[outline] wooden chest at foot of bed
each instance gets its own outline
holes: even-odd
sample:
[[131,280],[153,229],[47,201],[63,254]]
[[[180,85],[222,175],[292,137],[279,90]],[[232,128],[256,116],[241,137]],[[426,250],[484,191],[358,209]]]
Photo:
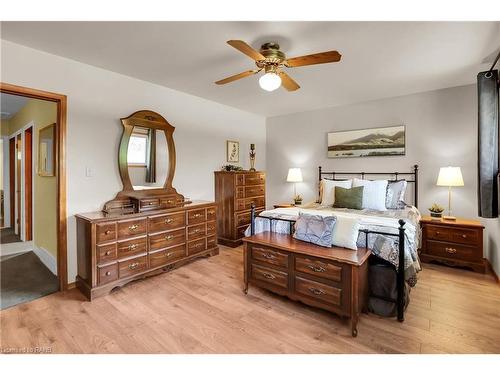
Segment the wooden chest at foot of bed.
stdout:
[[244,246],[244,292],[247,293],[249,284],[264,288],[293,300],[300,301],[308,305],[324,309],[351,320],[351,332],[353,336],[357,336],[357,325],[360,313],[366,306],[368,294],[367,283],[369,249],[360,248],[356,251],[340,248],[325,248],[295,239],[289,235],[267,232],[243,238]]

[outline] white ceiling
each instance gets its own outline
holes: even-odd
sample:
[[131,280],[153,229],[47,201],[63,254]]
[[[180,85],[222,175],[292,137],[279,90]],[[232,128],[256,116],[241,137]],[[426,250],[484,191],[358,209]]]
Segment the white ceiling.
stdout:
[[0,93],[0,102],[1,120],[7,120],[13,117],[17,112],[21,110],[24,106],[30,99],[26,97],[15,95]]
[[[413,93],[473,83],[478,71],[487,67],[499,46],[500,22],[2,22],[2,38],[17,43],[162,85],[244,110],[267,116],[272,116]],[[288,92],[283,89],[268,93],[259,88],[257,75],[222,86],[214,85],[214,81],[255,67],[253,60],[224,43],[230,39],[242,39],[257,49],[266,41],[277,41],[289,57],[336,49],[343,55],[340,63],[293,68],[286,71],[300,84],[301,89],[295,92]]]

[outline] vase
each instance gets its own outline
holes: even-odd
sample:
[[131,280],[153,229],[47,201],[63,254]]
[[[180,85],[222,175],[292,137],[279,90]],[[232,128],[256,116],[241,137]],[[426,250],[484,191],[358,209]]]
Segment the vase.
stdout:
[[251,172],[255,172],[256,171],[255,166],[255,158],[256,154],[254,149],[254,145],[251,145],[251,150],[249,154],[250,158],[250,170]]

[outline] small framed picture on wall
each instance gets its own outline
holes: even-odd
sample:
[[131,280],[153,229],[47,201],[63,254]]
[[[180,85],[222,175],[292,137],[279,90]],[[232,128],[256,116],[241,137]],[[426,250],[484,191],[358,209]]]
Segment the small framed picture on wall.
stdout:
[[227,162],[234,163],[235,163],[239,162],[239,150],[240,152],[239,146],[239,142],[237,141],[227,140],[226,142],[227,156]]

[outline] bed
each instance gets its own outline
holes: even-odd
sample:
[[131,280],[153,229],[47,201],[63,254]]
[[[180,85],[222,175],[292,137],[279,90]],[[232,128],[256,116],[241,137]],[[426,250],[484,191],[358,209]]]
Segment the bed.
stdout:
[[[247,236],[268,231],[285,234],[291,234],[294,230],[294,224],[300,213],[323,216],[336,216],[338,221],[355,218],[359,224],[359,231],[357,237],[357,246],[369,248],[372,253],[372,263],[376,266],[382,266],[389,267],[395,276],[394,286],[396,290],[397,298],[377,293],[372,293],[373,301],[380,300],[380,303],[393,303],[397,312],[398,321],[404,321],[404,308],[408,301],[406,292],[407,286],[414,287],[417,282],[417,274],[421,270],[417,249],[419,248],[420,234],[419,224],[420,214],[417,208],[418,200],[418,166],[414,165],[412,172],[378,172],[374,173],[360,172],[323,172],[322,167],[318,167],[319,187],[323,180],[338,181],[345,181],[353,177],[370,180],[381,179],[386,180],[390,183],[404,180],[408,186],[405,193],[404,204],[397,208],[383,211],[371,209],[364,209],[358,210],[342,208],[335,208],[321,203],[321,188],[319,189],[318,201],[298,207],[280,208],[264,211],[257,216],[253,210],[251,224],[244,234]],[[371,284],[381,284],[371,289],[387,289],[390,282],[386,280],[381,280],[383,273],[371,272],[376,278],[370,277]]]

